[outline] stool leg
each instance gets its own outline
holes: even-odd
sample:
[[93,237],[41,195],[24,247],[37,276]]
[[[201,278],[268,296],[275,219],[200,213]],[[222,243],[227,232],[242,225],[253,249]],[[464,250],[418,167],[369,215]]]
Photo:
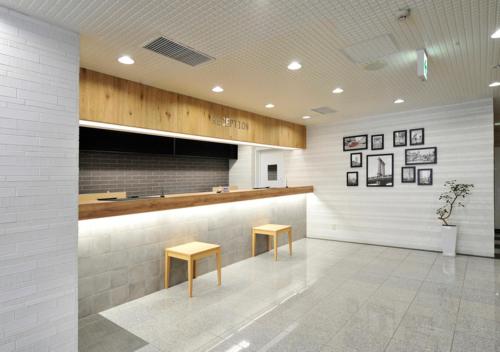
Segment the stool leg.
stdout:
[[278,237],[276,233],[273,237],[274,237],[274,253],[275,261],[277,261],[278,255]]
[[193,260],[193,279],[196,278],[196,260]]
[[288,234],[289,250],[289,254],[291,257],[292,253],[292,231],[293,230],[289,229]]
[[167,288],[169,287],[170,265],[171,267],[171,257],[166,254],[165,257],[165,264],[164,283],[164,287]]
[[218,282],[218,286],[221,286],[221,252],[219,251],[216,252],[217,271]]
[[256,247],[255,249],[256,243],[256,235],[254,231],[252,231],[252,256],[253,256],[257,255],[255,253]]
[[188,259],[188,291],[189,297],[192,297],[192,289],[193,271],[193,261],[190,257],[190,259]]

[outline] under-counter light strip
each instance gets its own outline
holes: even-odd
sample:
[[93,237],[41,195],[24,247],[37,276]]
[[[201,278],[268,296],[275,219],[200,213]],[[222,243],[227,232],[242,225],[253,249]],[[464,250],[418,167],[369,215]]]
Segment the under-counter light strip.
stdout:
[[86,127],[110,130],[151,135],[187,139],[205,141],[209,142],[224,143],[238,145],[245,145],[271,148],[289,150],[297,150],[301,148],[279,146],[255,143],[239,141],[202,136],[192,135],[172,132],[149,129],[113,124],[84,120],[80,120],[79,123],[81,127]]

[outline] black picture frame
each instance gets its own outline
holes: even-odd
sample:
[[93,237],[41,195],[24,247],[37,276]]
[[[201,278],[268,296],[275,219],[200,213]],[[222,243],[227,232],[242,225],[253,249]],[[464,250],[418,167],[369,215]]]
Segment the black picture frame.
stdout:
[[[425,129],[423,128],[417,128],[415,129],[410,129],[409,132],[409,139],[410,145],[424,145],[425,143]],[[421,131],[421,140],[418,140],[417,138],[416,142],[413,137],[413,133],[420,131]]]
[[[418,165],[433,164],[437,164],[437,157],[438,159],[437,151],[437,147],[425,147],[423,148],[417,148],[405,149],[405,165]],[[430,159],[424,156],[421,156],[419,161],[415,161],[415,156],[410,155],[412,154],[416,154],[413,152],[418,151],[430,151],[428,150],[433,150],[433,155],[432,159]]]
[[[430,186],[433,185],[433,169],[427,168],[429,169],[418,169],[418,185],[426,186]],[[422,179],[422,177],[421,173],[424,172],[429,172],[429,178],[425,183]]]
[[[407,146],[407,139],[408,141],[407,135],[407,131],[405,130],[400,130],[396,131],[393,131],[393,147],[400,147]],[[404,143],[402,142],[397,142],[396,137],[397,134],[401,134],[400,133],[404,135]]]
[[[368,149],[368,135],[366,134],[362,135],[359,135],[343,137],[343,151],[347,151],[364,150]],[[364,139],[364,143],[365,144],[361,143],[361,147],[346,147],[346,142],[349,143],[348,141],[349,139],[353,139],[355,138],[359,138]]]
[[[362,164],[363,156],[362,158],[362,153],[351,153],[350,156],[350,167],[353,168],[361,168],[363,163]],[[359,165],[357,165],[353,164],[353,156],[356,156],[354,155],[359,155]]]
[[[376,134],[371,136],[371,150],[383,150],[384,148],[384,134]],[[381,146],[379,147],[374,147],[376,143],[374,143],[374,137],[381,137]]]
[[[412,166],[406,166],[401,168],[401,183],[415,183],[416,181],[416,167]],[[412,170],[412,177],[410,180],[406,180],[404,177],[404,172],[405,168],[407,170]]]
[[[394,153],[387,153],[385,154],[372,154],[366,156],[366,187],[394,187]],[[370,164],[370,159],[377,157],[379,158],[384,157],[390,157],[390,177],[383,175],[378,175],[378,171],[376,176],[371,175]],[[384,174],[387,170],[385,166],[386,163],[384,162],[383,166],[384,170]],[[380,160],[378,168],[380,169]]]
[[[359,175],[357,171],[353,171],[355,172],[347,172],[346,175],[346,186],[349,187],[354,187],[359,185]],[[355,175],[355,183],[350,184],[349,175],[351,174]]]

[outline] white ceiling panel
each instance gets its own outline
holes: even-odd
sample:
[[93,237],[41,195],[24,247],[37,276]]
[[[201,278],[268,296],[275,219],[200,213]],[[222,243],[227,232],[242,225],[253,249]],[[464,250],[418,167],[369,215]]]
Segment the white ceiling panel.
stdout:
[[[500,70],[491,68],[500,62],[500,39],[494,40],[489,37],[500,25],[500,0],[250,0],[244,1],[218,0],[0,0],[0,4],[43,19],[81,33],[81,66],[173,91],[263,114],[300,123],[312,124],[356,116],[398,111],[459,102],[486,97],[500,97],[500,88],[491,89],[487,85],[493,80],[500,80]],[[193,67],[141,48],[160,35],[216,58],[211,62]],[[425,48],[429,55],[429,81],[421,82],[416,75],[416,49]],[[124,66],[115,61],[122,54],[132,55],[136,65]],[[337,112],[323,116],[311,112],[311,108],[329,106]],[[411,8],[411,15],[405,23],[397,20],[398,10],[407,7]],[[385,67],[374,71],[366,70],[364,65],[382,60]],[[287,71],[287,64],[293,60],[301,61],[302,69],[298,71]],[[225,89],[223,93],[215,94],[210,89],[219,84]],[[345,92],[335,96],[331,91],[340,85]],[[406,99],[404,104],[394,105],[393,101],[399,97]],[[301,119],[304,114],[315,117],[306,122]],[[274,109],[263,108],[269,101],[275,105]]]

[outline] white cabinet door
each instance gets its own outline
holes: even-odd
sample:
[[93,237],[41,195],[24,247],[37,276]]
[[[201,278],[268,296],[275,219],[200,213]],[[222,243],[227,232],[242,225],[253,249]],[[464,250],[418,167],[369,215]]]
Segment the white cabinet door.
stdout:
[[257,178],[258,182],[257,187],[286,187],[286,180],[284,166],[284,151],[280,150],[265,149],[263,150],[257,150],[256,156],[257,160]]

